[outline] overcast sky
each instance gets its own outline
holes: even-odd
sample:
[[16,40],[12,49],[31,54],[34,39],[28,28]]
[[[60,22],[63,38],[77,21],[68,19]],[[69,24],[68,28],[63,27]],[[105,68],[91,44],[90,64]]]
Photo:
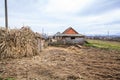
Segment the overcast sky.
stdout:
[[[106,35],[109,30],[110,34],[116,34],[120,33],[120,0],[8,0],[8,5],[9,23],[9,27],[12,28],[19,28],[23,26],[23,25],[28,26],[30,26],[32,30],[36,32],[40,32],[41,33],[43,29],[45,33],[50,34],[54,34],[59,31],[59,32],[63,32],[66,28],[71,27],[72,27],[77,31],[80,33],[85,34],[90,34],[94,35],[99,34],[104,34]],[[4,0],[0,0],[0,26],[3,26],[4,28]]]

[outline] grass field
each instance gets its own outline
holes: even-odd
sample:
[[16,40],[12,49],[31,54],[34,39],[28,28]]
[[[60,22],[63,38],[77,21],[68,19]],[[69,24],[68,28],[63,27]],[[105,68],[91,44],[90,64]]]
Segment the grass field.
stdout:
[[86,46],[90,46],[100,48],[114,50],[120,50],[120,42],[111,41],[107,41],[97,40],[92,40],[88,39],[87,42],[88,40],[88,44],[86,44]]

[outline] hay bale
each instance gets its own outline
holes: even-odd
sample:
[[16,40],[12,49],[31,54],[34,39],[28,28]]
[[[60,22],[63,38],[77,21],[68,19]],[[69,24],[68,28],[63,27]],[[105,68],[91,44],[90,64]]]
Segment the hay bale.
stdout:
[[5,57],[7,55],[5,55],[7,51],[6,50],[6,32],[5,28],[2,28],[1,26],[0,31],[0,57],[1,59]]
[[38,41],[40,38],[41,37],[39,33],[39,38],[37,33],[37,37],[36,34],[28,27],[23,27],[20,29],[10,29],[8,32],[7,34],[7,32],[4,28],[0,28],[0,59],[9,58],[18,58],[32,56],[36,55],[40,53],[39,49],[40,47],[38,45],[39,41]]

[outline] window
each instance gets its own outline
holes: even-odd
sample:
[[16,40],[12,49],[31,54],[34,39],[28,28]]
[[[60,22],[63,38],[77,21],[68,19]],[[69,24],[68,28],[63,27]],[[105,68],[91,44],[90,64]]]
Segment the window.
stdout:
[[71,39],[75,39],[75,37],[71,37]]

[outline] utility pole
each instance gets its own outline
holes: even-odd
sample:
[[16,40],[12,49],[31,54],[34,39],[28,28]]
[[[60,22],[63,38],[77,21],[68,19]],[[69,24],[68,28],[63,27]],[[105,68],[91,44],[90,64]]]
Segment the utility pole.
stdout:
[[108,31],[108,38],[109,36],[109,29]]
[[108,37],[107,37],[109,40],[110,36],[109,29],[107,35],[108,33]]
[[44,34],[44,28],[42,28],[42,34]]
[[7,0],[3,0],[5,1],[5,25],[7,31],[8,29],[8,17],[7,4]]

